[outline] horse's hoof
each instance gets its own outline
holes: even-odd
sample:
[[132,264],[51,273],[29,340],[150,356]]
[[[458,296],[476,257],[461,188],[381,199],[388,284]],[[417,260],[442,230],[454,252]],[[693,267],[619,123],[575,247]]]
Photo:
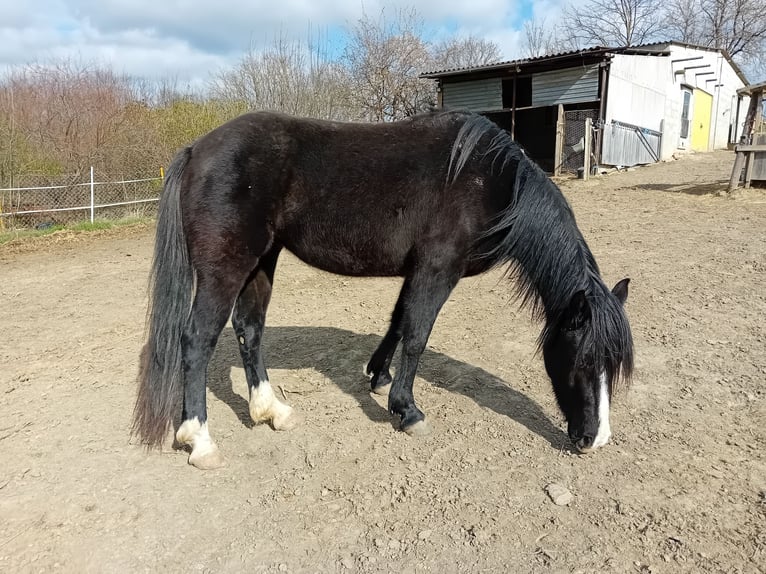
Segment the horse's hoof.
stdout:
[[224,467],[226,463],[217,446],[204,452],[192,452],[188,459],[188,463],[201,470],[212,470]]
[[286,405],[281,405],[287,408],[280,408],[278,412],[275,414],[271,420],[271,425],[274,430],[281,431],[286,431],[291,430],[300,424],[300,417],[294,409]]
[[416,437],[420,437],[430,435],[431,431],[430,425],[425,420],[421,420],[401,429],[410,436]]
[[383,396],[388,396],[392,385],[393,384],[389,383],[388,384],[376,386],[371,387],[371,392],[378,395]]

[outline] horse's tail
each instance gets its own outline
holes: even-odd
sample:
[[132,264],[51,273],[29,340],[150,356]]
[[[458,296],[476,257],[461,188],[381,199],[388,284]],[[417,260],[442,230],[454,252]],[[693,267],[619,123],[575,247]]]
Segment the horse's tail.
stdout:
[[193,295],[194,274],[190,259],[183,227],[180,194],[183,175],[191,154],[191,148],[187,147],[178,154],[170,165],[166,174],[162,196],[159,203],[155,247],[149,283],[150,298],[147,316],[147,339],[141,353],[138,380],[138,393],[133,415],[132,434],[149,447],[159,447],[181,406],[184,385],[181,352],[181,339],[190,311]]

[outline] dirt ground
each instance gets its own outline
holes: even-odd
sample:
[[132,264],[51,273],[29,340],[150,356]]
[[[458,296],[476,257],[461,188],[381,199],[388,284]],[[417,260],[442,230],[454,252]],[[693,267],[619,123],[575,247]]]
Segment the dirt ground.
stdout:
[[[138,358],[142,340],[153,229],[139,226],[95,234],[61,234],[0,248],[0,572],[638,572],[765,572],[766,564],[766,193],[755,190],[730,198],[718,197],[734,161],[731,152],[717,152],[583,181],[560,182],[609,285],[628,275],[633,281],[627,306],[635,338],[638,368],[631,389],[623,390],[612,410],[613,442],[589,457],[573,454],[534,343],[540,328],[516,304],[500,272],[462,281],[440,314],[416,381],[416,395],[435,432],[417,440],[395,430],[382,398],[370,395],[360,369],[382,336],[399,287],[398,280],[350,279],[319,272],[286,255],[280,261],[264,345],[271,378],[303,416],[302,426],[284,434],[248,422],[245,379],[231,327],[223,333],[210,371],[209,426],[229,464],[223,469],[204,473],[187,465],[184,451],[146,452],[128,440]],[[572,491],[569,506],[553,505],[544,488],[553,481]]]

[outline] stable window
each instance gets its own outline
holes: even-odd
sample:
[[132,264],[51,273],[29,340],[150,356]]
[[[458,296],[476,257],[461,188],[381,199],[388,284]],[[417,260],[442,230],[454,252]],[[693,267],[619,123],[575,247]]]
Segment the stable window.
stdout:
[[503,108],[510,108],[514,107],[514,81],[516,90],[515,105],[516,108],[532,107],[532,76],[526,76],[524,77],[519,77],[503,80],[502,85],[502,92]]

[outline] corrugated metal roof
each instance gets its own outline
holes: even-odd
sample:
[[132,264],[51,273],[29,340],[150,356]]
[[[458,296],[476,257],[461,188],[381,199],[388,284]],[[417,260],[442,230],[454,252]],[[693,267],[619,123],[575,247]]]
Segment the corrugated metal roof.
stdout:
[[437,77],[443,75],[450,75],[456,73],[468,73],[476,71],[483,71],[497,69],[502,69],[524,64],[556,59],[567,56],[596,54],[605,50],[603,47],[593,47],[585,49],[568,51],[534,57],[503,61],[474,67],[450,68],[428,72],[421,73],[420,77],[426,78]]
[[467,74],[471,73],[505,69],[524,65],[545,63],[580,55],[585,56],[595,56],[601,54],[615,53],[645,55],[669,56],[669,47],[673,45],[696,49],[721,53],[728,61],[742,81],[747,85],[747,79],[725,50],[675,41],[661,41],[632,46],[610,47],[596,46],[579,50],[566,51],[534,57],[503,61],[486,65],[463,68],[451,68],[421,73],[419,77],[434,79],[446,76]]

